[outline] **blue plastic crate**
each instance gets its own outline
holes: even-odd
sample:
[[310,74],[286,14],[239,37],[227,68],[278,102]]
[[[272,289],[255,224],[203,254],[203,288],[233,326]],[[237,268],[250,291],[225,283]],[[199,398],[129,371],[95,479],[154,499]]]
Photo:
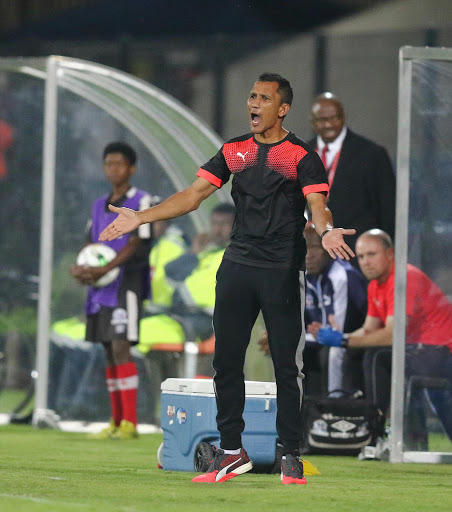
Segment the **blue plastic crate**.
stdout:
[[[178,379],[172,378],[164,381],[161,386],[161,426],[163,430],[163,447],[160,454],[160,462],[164,470],[194,471],[194,455],[198,443],[205,442],[218,446],[220,439],[215,420],[217,411],[212,379]],[[243,445],[254,465],[272,465],[275,459],[276,443],[276,384],[271,382],[245,381],[246,399],[244,413],[245,429],[242,435]]]

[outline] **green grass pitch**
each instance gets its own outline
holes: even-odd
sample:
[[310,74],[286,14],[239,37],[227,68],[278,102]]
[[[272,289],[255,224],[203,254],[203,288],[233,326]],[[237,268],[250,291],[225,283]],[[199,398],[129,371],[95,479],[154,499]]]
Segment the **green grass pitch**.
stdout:
[[452,465],[414,464],[393,464],[377,461],[359,461],[354,457],[306,456],[320,471],[322,475],[309,477],[307,486],[282,486],[278,475],[249,473],[221,484],[195,484],[190,481],[194,474],[185,472],[168,472],[157,468],[156,451],[163,438],[160,434],[144,435],[133,441],[104,441],[87,439],[86,435],[49,430],[37,430],[30,426],[12,425],[0,427],[0,512],[64,512],[74,511],[151,512],[189,511],[204,512],[242,511],[253,512],[303,511],[322,512],[372,512],[376,511],[393,512],[423,512],[452,511]]

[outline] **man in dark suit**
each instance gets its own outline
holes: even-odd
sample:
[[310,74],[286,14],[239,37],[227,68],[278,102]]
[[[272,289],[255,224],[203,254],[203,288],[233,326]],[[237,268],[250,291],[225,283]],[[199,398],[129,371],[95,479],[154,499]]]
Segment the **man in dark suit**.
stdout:
[[[373,228],[380,228],[394,238],[395,211],[395,175],[387,151],[381,146],[351,131],[345,124],[345,116],[343,106],[336,96],[328,92],[315,97],[311,112],[311,124],[317,137],[309,142],[320,156],[327,171],[330,188],[328,206],[332,212],[337,225],[353,226],[356,230],[356,235],[350,237],[349,245],[354,249],[357,237],[362,233]],[[351,261],[357,266],[356,258]]]

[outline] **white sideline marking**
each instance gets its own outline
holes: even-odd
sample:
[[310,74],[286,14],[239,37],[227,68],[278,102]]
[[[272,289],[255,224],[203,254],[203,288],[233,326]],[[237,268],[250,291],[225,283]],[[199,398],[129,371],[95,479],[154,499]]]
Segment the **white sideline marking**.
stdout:
[[[68,432],[89,433],[93,433],[98,432],[104,428],[108,426],[108,423],[100,422],[94,422],[88,423],[80,421],[60,421],[59,426],[62,431]],[[162,433],[162,429],[155,425],[147,424],[138,424],[137,427],[139,434],[145,434]]]
[[21,495],[17,495],[4,493],[0,493],[0,497],[7,498],[16,499],[25,501],[29,501],[37,503],[53,504],[57,504],[83,508],[91,507],[91,504],[86,504],[70,502],[66,502],[55,500],[51,500],[42,498],[38,498],[31,496]]
[[[81,421],[59,421],[58,423],[60,430],[67,432],[82,433],[95,433],[108,426],[108,423],[100,422],[91,422],[89,423]],[[163,433],[162,429],[155,425],[147,424],[138,424],[137,429],[140,434],[146,434]],[[0,414],[0,426],[10,424],[11,414]]]

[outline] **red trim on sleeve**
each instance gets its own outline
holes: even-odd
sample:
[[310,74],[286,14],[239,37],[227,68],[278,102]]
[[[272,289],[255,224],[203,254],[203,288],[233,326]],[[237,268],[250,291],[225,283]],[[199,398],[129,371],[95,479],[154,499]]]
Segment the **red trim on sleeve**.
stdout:
[[310,185],[304,187],[302,189],[304,196],[305,196],[310,193],[318,193],[325,192],[325,194],[328,198],[329,190],[329,185],[325,183],[320,184]]
[[221,179],[209,172],[202,168],[200,168],[197,173],[196,176],[201,177],[205,179],[211,183],[219,188],[221,188],[223,184]]

